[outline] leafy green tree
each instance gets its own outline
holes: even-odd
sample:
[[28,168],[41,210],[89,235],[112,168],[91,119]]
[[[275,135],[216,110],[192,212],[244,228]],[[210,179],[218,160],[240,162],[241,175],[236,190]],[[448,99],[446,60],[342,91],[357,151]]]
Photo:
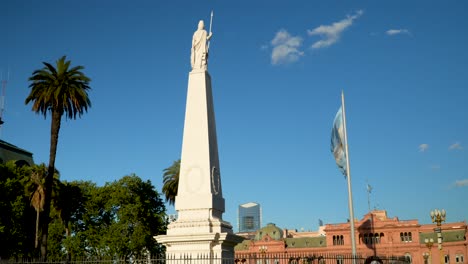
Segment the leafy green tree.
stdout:
[[[103,259],[117,258],[122,259],[135,259],[160,254],[162,249],[152,236],[165,233],[166,228],[164,203],[150,181],[144,181],[136,175],[130,175],[101,187],[96,186],[93,182],[77,182],[63,183],[66,187],[61,186],[61,191],[67,191],[72,201],[65,202],[68,198],[57,199],[64,204],[52,208],[53,219],[50,225],[49,249],[48,260],[59,260],[65,257],[69,260],[98,258]],[[67,225],[70,233],[66,235],[65,226]],[[63,212],[66,207],[69,213]],[[75,203],[77,199],[81,203]]]
[[68,255],[63,245],[63,243],[65,236],[65,229],[63,223],[60,218],[59,213],[53,206],[51,209],[51,220],[49,224],[48,248],[47,259],[49,261],[61,261],[66,259]]
[[109,220],[103,221],[101,216],[104,211],[105,202],[109,197],[101,187],[97,187],[96,184],[89,181],[75,181],[65,184],[70,187],[61,190],[71,189],[72,192],[68,198],[60,199],[68,206],[60,206],[69,212],[60,211],[62,218],[62,224],[68,226],[69,234],[65,234],[62,244],[66,252],[69,260],[89,257],[98,255],[94,249],[97,243],[101,238],[103,231],[101,229],[106,227]]
[[155,255],[161,253],[161,249],[152,236],[164,233],[166,229],[165,220],[165,206],[158,193],[154,188],[150,181],[143,181],[137,176],[133,174],[103,187],[109,191],[107,192],[112,194],[106,206],[111,216],[112,222],[105,237],[110,247],[111,253],[119,256],[124,259],[135,258],[140,258],[149,254]]
[[85,210],[84,204],[88,198],[83,193],[80,185],[75,182],[59,182],[55,186],[53,198],[53,206],[51,210],[51,216],[52,220],[49,226],[49,233],[48,260],[62,260],[66,257],[67,260],[71,260],[73,251],[68,249],[67,245],[70,243],[64,244],[72,235],[72,223],[81,221],[83,215]]
[[0,246],[0,258],[5,259],[30,257],[34,257],[34,226],[35,214],[33,209],[31,208],[29,198],[31,194],[25,187],[30,180],[31,170],[30,166],[18,166],[12,161],[0,165]]
[[45,66],[41,69],[34,71],[31,77],[29,78],[31,91],[25,100],[25,104],[32,102],[32,110],[39,114],[43,114],[45,118],[49,112],[51,116],[51,137],[50,146],[49,163],[44,185],[44,207],[40,219],[42,236],[41,243],[41,255],[45,260],[47,257],[47,244],[49,219],[52,195],[53,177],[55,169],[55,162],[59,133],[63,114],[68,118],[75,119],[77,115],[80,117],[92,105],[88,96],[89,85],[90,79],[82,72],[83,66],[70,67],[71,62],[66,60],[65,55],[56,62],[56,68],[49,63],[43,62]]
[[177,196],[179,179],[180,169],[180,165],[181,159],[174,161],[172,165],[169,167],[163,170],[163,186],[162,191],[165,196],[165,201],[170,203],[168,204],[174,205],[176,196]]

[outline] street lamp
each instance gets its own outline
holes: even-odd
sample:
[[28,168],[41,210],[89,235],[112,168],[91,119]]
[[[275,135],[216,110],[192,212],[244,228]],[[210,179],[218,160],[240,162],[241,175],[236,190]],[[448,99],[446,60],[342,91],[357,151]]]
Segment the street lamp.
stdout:
[[428,260],[429,256],[429,253],[425,252],[423,253],[424,263],[425,264],[429,264]]
[[428,248],[429,252],[430,253],[426,253],[426,252],[423,254],[424,258],[425,259],[427,264],[429,264],[429,261],[432,262],[432,251],[431,249],[433,245],[434,241],[432,238],[428,239],[427,237],[424,241],[427,248]]
[[260,246],[259,249],[259,250],[262,255],[263,259],[263,263],[265,264],[267,263],[266,258],[266,253],[268,249],[268,247],[263,245],[264,246]]
[[444,259],[442,255],[442,230],[441,226],[442,222],[445,222],[446,218],[446,212],[444,209],[440,210],[436,209],[430,212],[432,222],[437,224],[437,226],[434,230],[437,234],[437,240],[439,252],[441,256],[441,263],[444,263]]

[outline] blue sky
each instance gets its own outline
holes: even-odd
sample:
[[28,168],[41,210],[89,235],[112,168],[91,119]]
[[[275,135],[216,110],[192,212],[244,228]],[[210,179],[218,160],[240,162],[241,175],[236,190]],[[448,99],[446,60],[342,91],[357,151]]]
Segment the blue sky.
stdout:
[[366,183],[372,185],[371,208],[387,209],[389,216],[430,222],[429,210],[445,208],[448,222],[468,220],[468,211],[465,204],[468,199],[468,51],[467,17],[468,2],[464,1],[180,1],[21,1],[7,0],[0,3],[0,70],[5,78],[9,72],[1,139],[33,152],[35,163],[48,162],[50,119],[34,114],[24,100],[29,92],[27,79],[33,71],[42,67],[42,61],[54,62],[64,54],[75,65],[85,65],[84,72],[90,77],[92,108],[80,119],[62,122],[56,164],[63,180],[90,180],[101,185],[131,173],[150,180],[159,191],[162,186],[162,171],[180,157],[192,35],[200,18],[207,24],[212,8],[214,13],[209,69],[212,79],[223,190],[226,206],[224,218],[237,228],[237,205],[252,201],[260,203],[263,209],[263,224],[272,222],[283,228],[316,230],[319,218],[326,223],[344,222],[348,217],[346,182],[337,167],[330,151],[330,136],[333,119],[340,105],[341,89],[345,92],[355,216],[360,219],[368,210]]

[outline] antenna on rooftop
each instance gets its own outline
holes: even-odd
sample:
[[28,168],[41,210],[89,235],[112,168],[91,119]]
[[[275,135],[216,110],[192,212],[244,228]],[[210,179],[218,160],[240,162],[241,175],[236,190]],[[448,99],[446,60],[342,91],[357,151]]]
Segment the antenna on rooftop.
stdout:
[[2,85],[0,99],[0,137],[1,135],[1,127],[4,122],[3,119],[3,115],[5,104],[5,95],[6,91],[7,83],[9,79],[9,69],[7,72],[7,77],[5,80],[3,76],[3,71],[1,74],[1,81]]

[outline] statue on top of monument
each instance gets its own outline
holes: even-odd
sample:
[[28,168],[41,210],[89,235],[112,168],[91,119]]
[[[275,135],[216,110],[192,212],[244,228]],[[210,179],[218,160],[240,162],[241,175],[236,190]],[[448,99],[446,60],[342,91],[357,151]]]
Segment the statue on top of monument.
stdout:
[[212,36],[211,29],[211,24],[210,27],[210,31],[209,35],[204,28],[204,24],[203,19],[199,21],[197,32],[196,30],[193,36],[191,52],[191,62],[192,70],[198,70],[196,69],[204,70],[208,69],[207,68],[208,52],[209,46],[208,42]]

